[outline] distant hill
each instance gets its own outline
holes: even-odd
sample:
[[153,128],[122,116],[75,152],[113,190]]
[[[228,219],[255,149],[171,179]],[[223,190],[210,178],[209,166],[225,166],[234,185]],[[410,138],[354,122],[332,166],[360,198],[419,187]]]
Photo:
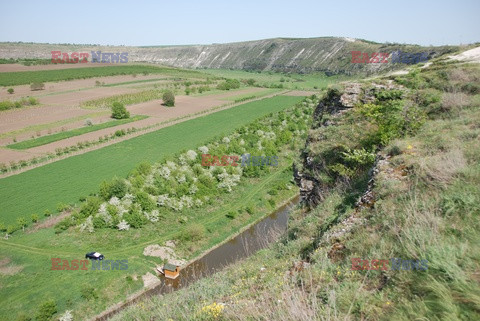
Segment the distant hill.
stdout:
[[329,74],[370,74],[380,71],[393,70],[405,67],[401,64],[381,63],[363,64],[359,63],[355,64],[351,63],[351,51],[357,51],[366,52],[370,54],[374,52],[385,52],[390,53],[397,50],[415,53],[428,51],[429,59],[443,54],[456,52],[459,48],[454,46],[426,47],[415,45],[385,44],[350,38],[328,37],[299,39],[281,38],[222,44],[173,46],[145,46],[141,47],[51,44],[13,43],[0,43],[0,58],[50,58],[52,50],[58,50],[64,52],[87,52],[100,50],[104,52],[128,52],[129,62],[147,62],[185,68],[216,68],[261,71],[274,71],[303,73],[322,72]]

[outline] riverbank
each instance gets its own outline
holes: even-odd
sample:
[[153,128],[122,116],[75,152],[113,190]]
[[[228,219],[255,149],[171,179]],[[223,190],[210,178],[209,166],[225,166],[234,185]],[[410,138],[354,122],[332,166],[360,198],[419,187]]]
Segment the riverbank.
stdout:
[[[179,282],[181,281],[182,275],[174,281],[177,285],[176,287],[171,283],[166,283],[170,281],[161,276],[159,280],[153,284],[129,296],[126,300],[111,307],[94,318],[90,319],[92,321],[100,321],[107,320],[111,317],[132,304],[156,294],[161,291],[161,287],[166,285],[171,287],[175,290],[187,285],[179,286]],[[291,197],[284,201],[273,211],[263,216],[259,217],[252,222],[244,226],[238,231],[214,246],[204,251],[187,262],[182,269],[181,273],[194,264],[204,258],[209,254],[233,240],[237,238],[263,221],[276,214],[283,211],[289,212],[290,210],[289,206],[298,204],[299,200],[299,196],[297,193],[295,196]],[[194,273],[192,278],[201,278],[202,276]],[[157,289],[160,291],[154,291]]]

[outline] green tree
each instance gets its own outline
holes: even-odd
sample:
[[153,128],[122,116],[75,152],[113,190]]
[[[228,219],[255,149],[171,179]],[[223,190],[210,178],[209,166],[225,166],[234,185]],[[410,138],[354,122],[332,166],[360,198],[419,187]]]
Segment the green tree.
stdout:
[[168,90],[164,93],[162,98],[163,100],[163,104],[166,106],[171,107],[175,106],[175,97],[173,93],[173,92]]
[[12,88],[10,88],[6,91],[10,94],[13,94],[14,93],[14,89]]
[[31,217],[31,221],[34,223],[38,222],[39,218],[38,214],[32,214]]
[[111,117],[117,119],[126,119],[130,117],[130,113],[129,113],[124,105],[125,104],[123,104],[119,102],[114,102],[112,106],[112,113]]
[[24,229],[27,224],[27,222],[25,218],[21,217],[19,219],[18,217],[16,221],[17,223],[22,229],[24,232]]

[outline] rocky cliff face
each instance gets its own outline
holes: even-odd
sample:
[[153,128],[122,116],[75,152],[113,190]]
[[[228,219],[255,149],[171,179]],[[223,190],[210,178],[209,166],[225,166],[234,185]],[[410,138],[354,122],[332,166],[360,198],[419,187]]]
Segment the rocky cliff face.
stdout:
[[51,58],[51,51],[74,52],[87,52],[100,50],[104,52],[128,52],[129,62],[147,62],[185,68],[215,68],[262,71],[276,71],[301,73],[322,72],[329,74],[370,74],[384,70],[394,70],[400,68],[404,68],[404,64],[382,63],[352,63],[351,51],[359,51],[368,53],[379,52],[392,52],[398,50],[413,52],[428,52],[431,58],[443,53],[455,51],[455,47],[426,47],[403,45],[392,45],[373,43],[361,40],[348,38],[322,37],[324,38],[292,39],[279,38],[244,42],[221,44],[181,46],[149,47],[60,45],[40,44],[4,43],[0,45],[0,58]]
[[[327,144],[327,138],[324,137],[324,132],[320,129],[330,126],[337,126],[337,122],[341,119],[343,114],[350,112],[356,104],[361,104],[370,103],[375,101],[375,92],[381,90],[397,88],[389,81],[384,84],[372,84],[368,85],[357,83],[346,83],[336,90],[335,88],[328,90],[326,94],[314,111],[312,127],[307,138],[305,148],[300,156],[300,165],[294,165],[294,178],[300,189],[301,198],[304,203],[311,207],[315,206],[322,201],[324,193],[333,186],[329,180],[324,178],[327,172],[328,164],[331,158],[338,158],[343,150],[338,146],[332,145],[328,151],[318,152],[316,146]],[[331,137],[328,143],[331,144]],[[346,137],[342,139],[350,139]]]

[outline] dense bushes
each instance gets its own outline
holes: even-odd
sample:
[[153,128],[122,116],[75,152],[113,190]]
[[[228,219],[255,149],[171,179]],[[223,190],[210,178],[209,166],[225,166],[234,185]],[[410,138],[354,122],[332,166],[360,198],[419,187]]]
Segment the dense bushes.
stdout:
[[169,91],[165,91],[162,97],[163,101],[163,103],[165,106],[172,107],[175,105],[175,97],[173,93],[174,92],[167,90]]
[[27,98],[23,98],[17,101],[8,101],[10,100],[2,101],[0,103],[0,110],[6,110],[16,108],[20,108],[24,106],[27,106],[36,105],[39,103],[38,99],[37,99],[33,97],[28,97],[28,100]]
[[114,102],[111,109],[112,109],[112,113],[111,117],[117,119],[126,119],[130,117],[130,113],[127,110],[124,104],[123,104],[119,102]]
[[236,79],[228,79],[223,82],[218,84],[217,87],[217,89],[224,90],[236,89],[240,88],[240,82]]

